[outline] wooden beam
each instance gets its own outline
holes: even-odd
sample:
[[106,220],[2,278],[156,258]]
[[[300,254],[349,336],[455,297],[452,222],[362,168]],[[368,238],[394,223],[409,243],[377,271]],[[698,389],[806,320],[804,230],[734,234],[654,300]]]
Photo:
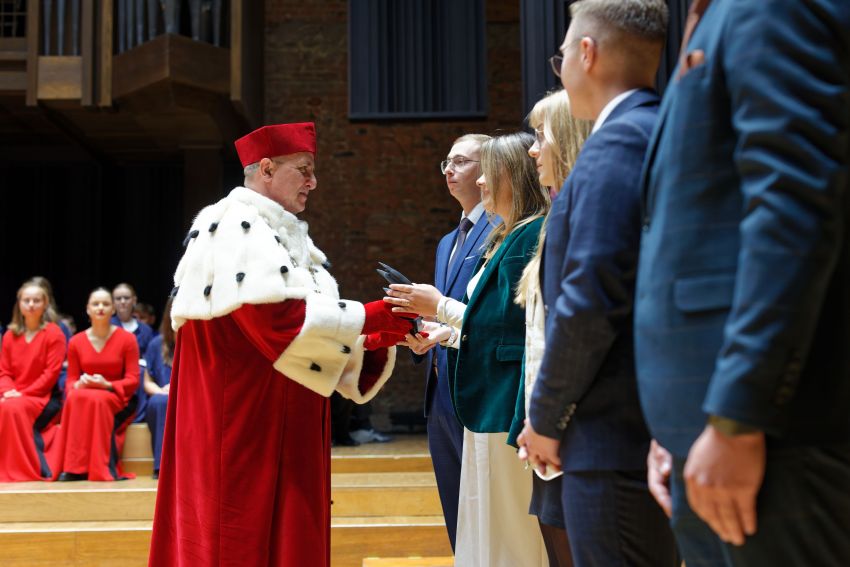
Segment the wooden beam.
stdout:
[[82,22],[81,29],[81,46],[82,68],[81,75],[81,104],[84,106],[92,106],[94,102],[94,69],[95,57],[94,46],[95,24],[95,15],[94,0],[83,0],[81,18]]
[[96,49],[97,57],[97,105],[101,107],[108,107],[112,105],[113,61],[113,31],[114,21],[113,0],[100,0],[100,11],[98,21],[97,45]]
[[78,56],[40,56],[38,66],[37,100],[69,100],[80,99],[82,94],[81,84],[82,72],[82,58]]
[[235,107],[247,121],[250,127],[258,127],[263,120],[264,109],[263,34],[254,32],[258,27],[263,28],[263,3],[250,0],[231,0],[230,51],[230,97]]
[[40,1],[32,0],[27,3],[27,79],[26,102],[27,106],[33,106],[37,105],[38,99],[38,71],[40,36]]

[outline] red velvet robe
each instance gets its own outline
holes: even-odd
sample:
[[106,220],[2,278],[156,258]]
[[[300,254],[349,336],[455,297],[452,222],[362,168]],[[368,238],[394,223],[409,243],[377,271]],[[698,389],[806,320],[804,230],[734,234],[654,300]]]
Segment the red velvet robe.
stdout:
[[[271,366],[299,333],[305,317],[305,303],[296,299],[273,304],[245,305],[227,315],[206,321],[190,320],[179,329],[174,359],[150,560],[150,566],[288,566],[321,567],[330,565],[330,428],[328,399],[283,376]],[[367,353],[364,364],[378,370],[387,362],[386,350]]]
[[186,251],[176,270],[171,316],[177,332],[150,557],[150,566],[255,566],[326,567],[330,565],[330,437],[328,396],[335,391],[361,404],[370,399],[390,376],[395,360],[395,348],[364,351],[365,306],[357,302],[339,299],[336,282],[326,269],[326,256],[312,243],[305,224],[277,203],[242,186],[199,213],[185,241]]
[[42,472],[49,479],[56,464],[57,453],[53,449],[56,426],[52,423],[40,432],[34,432],[33,425],[47,404],[60,373],[65,356],[65,336],[55,323],[49,323],[27,343],[24,335],[16,336],[9,330],[4,336],[0,356],[0,396],[13,388],[24,395],[0,400],[0,482],[42,480]]

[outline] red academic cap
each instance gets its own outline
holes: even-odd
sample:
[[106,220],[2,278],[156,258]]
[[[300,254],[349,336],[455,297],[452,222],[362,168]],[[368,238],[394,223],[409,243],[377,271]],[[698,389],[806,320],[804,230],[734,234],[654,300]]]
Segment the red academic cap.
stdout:
[[234,143],[243,167],[258,162],[265,157],[269,158],[303,152],[311,152],[315,157],[316,149],[316,136],[314,122],[302,122],[304,123],[281,124],[264,126],[238,139]]

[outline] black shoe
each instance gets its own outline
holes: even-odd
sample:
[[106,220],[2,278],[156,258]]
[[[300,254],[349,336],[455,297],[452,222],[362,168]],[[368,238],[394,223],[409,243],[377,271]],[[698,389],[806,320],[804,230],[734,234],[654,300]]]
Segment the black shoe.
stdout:
[[154,480],[158,480],[159,476],[159,471],[157,470],[155,471],[153,471],[152,478]]
[[58,481],[62,482],[75,481],[82,481],[87,480],[87,473],[77,474],[79,473],[73,473],[63,472],[58,476]]

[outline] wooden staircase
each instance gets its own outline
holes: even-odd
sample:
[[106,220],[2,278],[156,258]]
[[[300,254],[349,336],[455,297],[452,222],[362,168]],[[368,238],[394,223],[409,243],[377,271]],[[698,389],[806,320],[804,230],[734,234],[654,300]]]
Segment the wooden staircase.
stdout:
[[[146,425],[134,425],[129,429],[125,451],[125,467],[140,475],[136,480],[112,483],[100,482],[47,483],[41,482],[0,484],[0,565],[7,567],[146,566],[156,494],[156,481],[150,478],[152,463]],[[423,436],[400,436],[398,440],[384,445],[371,444],[353,448],[334,448],[332,459],[332,566],[337,567],[442,566],[451,564],[451,551],[446,534],[427,447]]]

